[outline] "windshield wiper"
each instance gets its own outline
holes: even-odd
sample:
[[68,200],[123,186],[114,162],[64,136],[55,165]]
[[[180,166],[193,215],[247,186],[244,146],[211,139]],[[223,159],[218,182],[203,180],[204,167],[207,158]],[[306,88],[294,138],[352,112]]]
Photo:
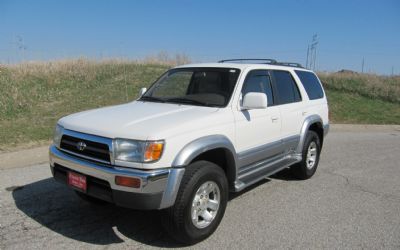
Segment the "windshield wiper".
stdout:
[[148,101],[161,102],[165,102],[165,99],[160,98],[151,96],[143,96],[138,100],[141,101]]
[[178,97],[176,98],[170,98],[165,100],[169,102],[180,103],[189,104],[205,106],[216,106],[216,105],[196,100]]

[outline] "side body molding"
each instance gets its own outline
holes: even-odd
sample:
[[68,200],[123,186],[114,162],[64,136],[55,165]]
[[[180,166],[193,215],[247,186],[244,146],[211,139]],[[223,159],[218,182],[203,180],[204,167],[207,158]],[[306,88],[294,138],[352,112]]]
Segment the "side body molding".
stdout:
[[295,152],[301,156],[302,152],[302,150],[306,136],[307,132],[308,131],[310,126],[315,123],[320,123],[321,127],[323,126],[323,122],[320,116],[315,114],[306,118],[301,129],[300,134],[300,140],[297,148]]
[[222,148],[226,150],[229,150],[233,157],[233,162],[230,164],[234,164],[234,166],[230,166],[236,169],[237,163],[237,158],[235,149],[232,143],[226,136],[220,135],[211,135],[199,138],[187,144],[177,155],[172,163],[172,167],[180,167],[188,165],[191,161],[201,154],[205,152],[213,149]]

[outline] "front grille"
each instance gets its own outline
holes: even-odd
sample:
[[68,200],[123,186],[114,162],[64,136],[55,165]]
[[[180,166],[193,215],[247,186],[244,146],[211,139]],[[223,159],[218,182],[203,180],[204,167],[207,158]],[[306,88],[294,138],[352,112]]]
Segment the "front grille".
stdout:
[[[109,146],[106,144],[101,143],[88,140],[79,138],[64,134],[62,137],[61,141],[60,146],[61,149],[66,150],[72,153],[80,155],[84,157],[89,157],[95,160],[99,160],[104,161],[109,163],[110,159]],[[82,142],[86,145],[83,149],[79,149],[79,143],[83,143]]]

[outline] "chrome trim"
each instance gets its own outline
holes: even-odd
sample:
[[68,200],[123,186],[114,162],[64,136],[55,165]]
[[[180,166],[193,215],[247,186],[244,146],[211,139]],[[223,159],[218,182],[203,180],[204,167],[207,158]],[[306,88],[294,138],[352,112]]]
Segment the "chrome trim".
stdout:
[[87,156],[73,152],[64,149],[58,148],[60,150],[79,157],[86,159],[109,164],[114,165],[115,161],[114,162],[113,147],[113,140],[110,138],[103,137],[74,131],[70,130],[64,128],[63,135],[67,135],[78,138],[86,140],[104,144],[107,144],[109,148],[110,160],[110,162],[106,161],[100,159]]
[[291,152],[295,151],[300,139],[300,135],[294,135],[279,140],[262,145],[246,150],[242,152],[238,153],[238,163],[239,169],[241,169],[256,162],[260,161],[267,160],[285,152]]
[[239,153],[238,152],[238,156],[239,170],[255,162],[256,162],[272,157],[281,153],[284,151],[282,140],[277,140],[279,141],[272,142],[252,148]]
[[282,143],[284,147],[286,152],[291,152],[289,153],[295,152],[296,149],[300,141],[300,135],[294,135],[282,139]]
[[[165,188],[170,169],[164,169],[148,171],[118,167],[105,164],[96,163],[88,161],[69,155],[58,149],[53,144],[50,148],[50,164],[53,168],[55,163],[75,171],[107,181],[108,181],[112,189],[123,191],[141,193],[151,193],[163,191]],[[133,188],[115,185],[115,176],[120,176],[135,177],[141,179],[141,187],[137,188]]]
[[[169,168],[149,170],[142,170],[118,167],[106,164],[96,163],[84,160],[65,153],[53,145],[49,147],[50,165],[52,169],[55,163],[75,171],[107,181],[112,189],[117,190],[135,193],[149,193],[147,194],[163,192],[163,197],[159,209],[168,207],[174,204],[181,181],[183,175],[185,170],[184,168]],[[141,188],[134,188],[119,186],[115,184],[115,176],[122,176],[141,178]]]
[[[239,174],[238,178],[235,182],[235,191],[238,192],[251,185],[261,180],[262,179],[274,174],[302,160],[294,154],[287,154],[285,155],[279,156],[260,162],[253,164],[256,167],[250,166],[251,170],[247,171],[243,171],[243,174]],[[246,182],[246,178],[248,179]]]
[[162,200],[160,205],[160,209],[166,208],[171,206],[174,205],[176,198],[185,169],[183,168],[172,168],[172,169],[169,176],[165,191],[163,195]]
[[296,153],[301,155],[306,135],[311,124],[316,123],[320,123],[321,125],[323,124],[322,120],[320,116],[315,114],[306,118],[301,129],[300,134],[300,140],[296,150]]

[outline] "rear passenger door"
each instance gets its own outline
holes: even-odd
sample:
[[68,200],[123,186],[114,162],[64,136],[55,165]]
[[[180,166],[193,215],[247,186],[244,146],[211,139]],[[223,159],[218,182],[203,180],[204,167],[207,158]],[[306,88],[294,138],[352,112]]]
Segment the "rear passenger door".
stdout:
[[297,84],[292,75],[289,71],[281,70],[271,70],[271,75],[273,80],[273,84],[277,94],[276,96],[277,102],[280,108],[281,118],[281,137],[286,144],[290,144],[290,148],[297,146],[298,139],[302,125],[303,125],[305,114],[305,107]]

